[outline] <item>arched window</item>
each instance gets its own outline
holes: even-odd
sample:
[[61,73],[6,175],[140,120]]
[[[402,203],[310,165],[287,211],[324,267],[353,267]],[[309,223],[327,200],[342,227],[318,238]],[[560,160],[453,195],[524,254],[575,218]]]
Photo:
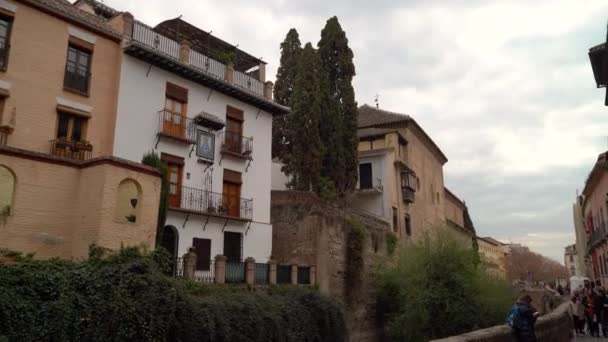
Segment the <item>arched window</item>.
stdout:
[[15,191],[16,179],[15,175],[11,170],[4,166],[0,164],[0,223],[13,212],[13,203]]
[[141,186],[135,181],[131,179],[125,179],[119,184],[117,192],[117,200],[115,206],[115,219],[120,222],[125,222],[136,223],[138,220],[139,209],[142,205],[142,195]]

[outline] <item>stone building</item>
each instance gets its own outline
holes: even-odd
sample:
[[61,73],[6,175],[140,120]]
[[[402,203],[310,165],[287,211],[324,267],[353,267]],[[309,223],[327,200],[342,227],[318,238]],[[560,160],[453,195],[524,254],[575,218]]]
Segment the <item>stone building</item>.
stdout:
[[579,263],[578,262],[578,258],[579,258],[577,249],[575,244],[565,247],[564,256],[564,264],[568,271],[571,276],[582,276],[582,270],[578,268]]
[[506,245],[501,242],[490,237],[477,237],[477,239],[481,261],[486,267],[488,273],[501,279],[506,279],[506,263],[505,258],[506,254]]
[[114,249],[124,245],[139,245],[154,246],[160,187],[160,175],[155,169],[114,157],[114,137],[120,75],[122,35],[113,28],[113,22],[103,20],[62,0],[0,0],[0,247],[35,254],[41,258],[54,257],[79,258],[87,255],[89,245],[93,243]]

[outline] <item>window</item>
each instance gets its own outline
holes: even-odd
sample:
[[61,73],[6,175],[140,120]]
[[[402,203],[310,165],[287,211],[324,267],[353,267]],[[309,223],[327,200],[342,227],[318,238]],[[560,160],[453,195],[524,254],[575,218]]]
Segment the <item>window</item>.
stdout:
[[359,165],[359,177],[360,189],[370,189],[373,187],[372,174],[372,164],[370,163],[364,163]]
[[227,262],[238,262],[242,261],[242,233],[230,232],[226,231],[228,232],[224,232],[224,254]]
[[241,173],[239,172],[224,169],[223,188],[223,212],[229,216],[236,217],[240,217],[240,213],[241,205],[240,207],[241,187],[242,182],[241,179]]
[[204,131],[199,129],[197,132],[197,143],[196,152],[197,156],[203,159],[208,161],[213,162],[214,158],[215,146],[215,135],[212,133]]
[[407,236],[411,236],[411,220],[409,215],[406,215],[405,218],[405,226],[406,234]]
[[10,37],[11,35],[13,18],[5,16],[0,16],[0,70],[5,71],[8,65],[8,59],[10,48]]
[[60,112],[58,114],[56,133],[56,139],[51,146],[51,154],[58,156],[65,157],[73,159],[82,160],[88,159],[91,155],[93,147],[86,139],[87,133],[88,118],[83,116]]
[[11,170],[4,166],[0,165],[0,225],[5,217],[12,213],[13,209],[13,202],[16,182],[16,178],[14,174]]
[[573,257],[571,254],[569,257],[569,261],[572,263],[574,260],[573,261]]
[[167,172],[169,183],[169,193],[168,198],[169,206],[175,208],[179,208],[181,207],[182,181],[183,170],[184,160],[183,158],[163,153],[161,153],[161,160],[167,164]]
[[181,138],[185,137],[186,124],[185,119],[187,107],[187,103],[170,97],[166,97],[165,102],[165,107],[164,109],[162,133],[171,136]]
[[399,231],[398,222],[398,215],[397,208],[393,207],[393,231],[397,233]]
[[243,111],[229,106],[227,108],[227,114],[225,134],[225,146],[228,151],[240,154],[242,153],[243,127]]
[[211,261],[211,240],[209,239],[193,238],[193,242],[192,246],[194,247],[197,258],[196,267],[196,271],[210,271]]
[[409,172],[401,172],[401,184],[402,190],[406,188],[410,189],[413,191],[417,190],[416,189],[416,180],[417,182],[416,176]]
[[115,210],[115,219],[120,222],[125,222],[136,223],[138,219],[139,208],[142,206],[141,202],[142,196],[141,186],[135,181],[130,179],[126,179],[119,184],[117,192],[117,198]]
[[88,95],[89,91],[91,59],[91,51],[75,45],[69,44],[68,50],[66,66],[64,78],[64,88],[78,93],[82,95]]

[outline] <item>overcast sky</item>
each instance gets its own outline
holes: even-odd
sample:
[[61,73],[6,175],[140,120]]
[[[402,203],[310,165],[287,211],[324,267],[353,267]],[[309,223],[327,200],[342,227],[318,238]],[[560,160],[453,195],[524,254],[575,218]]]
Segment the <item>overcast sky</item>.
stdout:
[[607,0],[495,0],[375,0],[269,0],[265,1],[243,0],[105,0],[107,4],[119,10],[128,10],[139,20],[153,26],[163,20],[183,15],[183,19],[269,62],[268,74],[274,79],[280,55],[279,45],[290,28],[296,27],[303,43],[310,41],[316,45],[325,22],[330,16],[337,15],[354,51],[357,75],[354,82],[358,104],[373,104],[374,94],[380,94],[380,108],[409,114],[414,117],[450,159],[444,168],[446,185],[468,203],[478,235],[526,244],[536,251],[563,262],[563,246],[573,242],[572,204],[598,154],[608,148],[608,108],[603,106],[604,90],[596,89],[587,54],[588,48],[605,40],[608,5]]

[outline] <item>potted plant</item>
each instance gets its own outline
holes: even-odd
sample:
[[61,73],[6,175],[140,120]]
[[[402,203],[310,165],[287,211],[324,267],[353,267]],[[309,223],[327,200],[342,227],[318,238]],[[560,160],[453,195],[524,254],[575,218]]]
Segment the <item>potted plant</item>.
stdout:
[[58,137],[55,141],[55,148],[60,149],[64,149],[70,145],[70,143],[67,139],[66,137]]
[[225,51],[219,51],[216,56],[219,61],[225,64],[233,63],[236,58],[236,55],[234,51],[227,51],[223,50]]
[[93,146],[86,140],[81,140],[77,142],[76,142],[75,146],[76,150],[81,151],[92,151]]

